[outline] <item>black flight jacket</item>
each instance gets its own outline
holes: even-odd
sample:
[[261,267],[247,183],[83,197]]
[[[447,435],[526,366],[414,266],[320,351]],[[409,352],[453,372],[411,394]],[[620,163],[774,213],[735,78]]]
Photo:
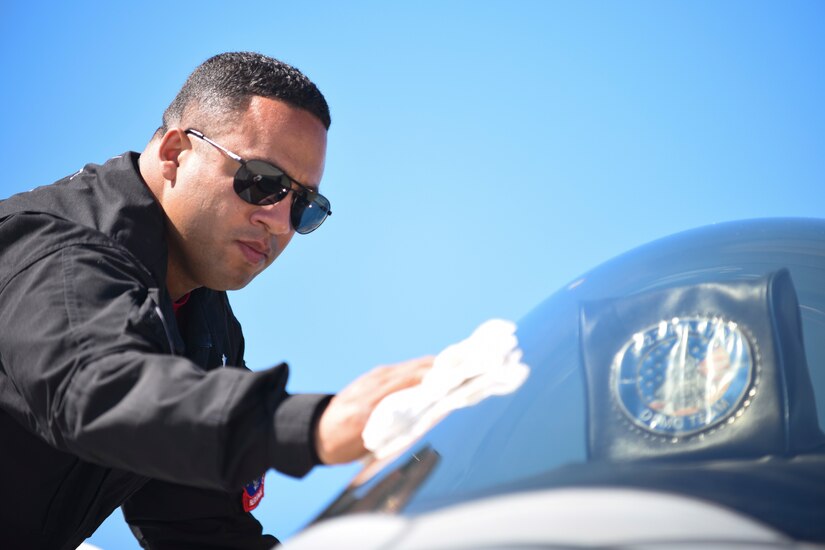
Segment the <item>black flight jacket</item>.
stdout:
[[261,534],[261,526],[241,505],[242,488],[271,467],[292,476],[303,476],[318,462],[313,443],[314,425],[330,396],[286,393],[287,365],[253,373],[244,366],[242,332],[224,293],[201,288],[193,292],[177,323],[165,284],[167,255],[164,214],[138,173],[136,153],[127,153],[100,165],[88,165],[71,177],[0,202],[0,548],[75,549],[119,505],[140,543],[147,548],[269,548],[277,539]]

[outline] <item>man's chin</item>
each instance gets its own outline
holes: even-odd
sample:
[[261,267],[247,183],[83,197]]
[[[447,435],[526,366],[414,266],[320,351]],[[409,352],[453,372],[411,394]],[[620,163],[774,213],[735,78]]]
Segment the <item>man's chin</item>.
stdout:
[[216,291],[226,291],[239,290],[247,286],[259,273],[250,276],[248,275],[241,278],[237,278],[229,280],[215,281],[207,287]]
[[254,278],[255,277],[248,279],[240,283],[225,286],[227,287],[220,290],[229,291],[239,290],[247,286]]

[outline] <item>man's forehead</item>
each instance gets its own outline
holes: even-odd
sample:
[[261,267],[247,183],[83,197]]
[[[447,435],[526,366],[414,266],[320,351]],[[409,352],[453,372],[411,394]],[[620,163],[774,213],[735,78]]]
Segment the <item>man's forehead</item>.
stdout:
[[242,156],[268,161],[276,165],[298,181],[312,188],[317,188],[322,175],[326,151],[327,131],[321,121],[312,113],[279,100],[255,96],[250,100],[248,105],[230,131],[243,151],[236,151]]

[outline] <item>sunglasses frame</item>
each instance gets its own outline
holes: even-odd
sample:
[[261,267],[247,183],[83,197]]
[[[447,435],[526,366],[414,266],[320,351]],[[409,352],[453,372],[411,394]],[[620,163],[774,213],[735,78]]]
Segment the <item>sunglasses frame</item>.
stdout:
[[[259,159],[245,159],[209,138],[199,131],[193,128],[188,128],[183,133],[192,135],[206,142],[216,148],[241,165],[234,175],[234,190],[239,197],[246,202],[258,206],[276,204],[286,198],[291,190],[293,194],[293,201],[290,207],[290,222],[297,233],[302,234],[307,234],[317,229],[331,215],[330,204],[328,199],[316,191],[291,178],[286,172],[279,167],[267,161]],[[257,180],[263,177],[272,177],[249,168],[250,162],[263,164],[280,173],[282,177],[290,182],[290,186],[283,188],[284,193],[266,193],[266,198],[259,201],[251,201],[251,196],[247,191],[257,185]],[[311,224],[309,229],[299,227],[301,219],[306,210],[315,207],[320,208],[325,215],[315,224]],[[244,170],[251,176],[247,178],[238,177]],[[273,201],[269,199],[275,197]]]

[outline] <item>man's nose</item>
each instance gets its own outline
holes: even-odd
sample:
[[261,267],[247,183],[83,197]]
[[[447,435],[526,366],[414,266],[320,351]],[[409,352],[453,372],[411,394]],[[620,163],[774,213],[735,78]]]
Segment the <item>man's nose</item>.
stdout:
[[258,223],[264,226],[269,233],[273,235],[287,235],[292,229],[290,219],[291,206],[293,199],[292,192],[276,204],[258,206],[254,211],[252,215],[252,219],[253,223]]

